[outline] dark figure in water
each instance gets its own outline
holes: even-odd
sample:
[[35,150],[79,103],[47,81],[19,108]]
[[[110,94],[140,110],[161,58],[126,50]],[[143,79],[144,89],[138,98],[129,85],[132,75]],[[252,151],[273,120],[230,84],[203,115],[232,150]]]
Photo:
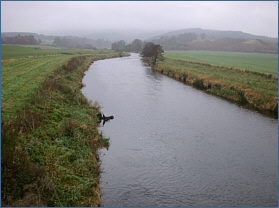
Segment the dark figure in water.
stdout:
[[101,113],[98,113],[97,116],[99,119],[101,123],[101,120],[103,120],[103,126],[107,120],[108,121],[115,118],[113,117],[115,116],[109,116],[107,117],[103,114],[102,116]]

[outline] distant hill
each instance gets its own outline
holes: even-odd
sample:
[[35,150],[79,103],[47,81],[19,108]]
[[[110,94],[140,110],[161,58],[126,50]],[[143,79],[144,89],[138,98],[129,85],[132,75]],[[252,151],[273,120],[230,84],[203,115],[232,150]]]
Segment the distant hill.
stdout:
[[[111,30],[89,31],[64,31],[64,34],[68,34],[70,35],[59,36],[64,43],[68,42],[66,45],[73,47],[83,47],[86,45],[92,45],[92,47],[101,48],[111,48],[111,44],[116,41],[123,40],[127,43],[131,42],[135,39],[140,39],[144,41],[150,41],[162,45],[164,50],[197,50],[220,51],[247,52],[274,53],[278,53],[278,38],[274,38],[263,36],[259,36],[246,33],[239,31],[229,31],[213,30],[197,28],[192,28],[190,29],[186,29],[167,32],[163,31],[124,30]],[[53,45],[54,41],[57,36],[33,33],[15,32],[2,32],[1,37],[29,36],[34,36],[37,40],[43,44]],[[56,41],[55,45],[59,46],[58,42],[61,43],[62,41]],[[65,44],[61,47],[66,47]]]
[[278,38],[274,38],[263,36],[259,36],[246,33],[239,31],[229,31],[213,30],[197,28],[193,28],[189,29],[185,29],[168,32],[160,35],[155,36],[152,38],[150,39],[155,39],[159,38],[163,36],[177,36],[186,33],[194,33],[198,35],[199,38],[203,33],[205,38],[206,39],[213,39],[230,38],[234,38],[253,39],[259,39],[263,40],[274,41],[278,42]]
[[88,32],[83,34],[84,37],[94,39],[103,39],[108,40],[112,42],[117,42],[115,41],[123,40],[127,43],[131,43],[134,39],[146,40],[150,38],[166,32],[166,30],[155,31],[137,30],[101,30],[99,31],[94,31]]
[[202,29],[198,28],[188,29],[174,31],[163,34],[148,40],[161,45],[162,45],[164,50],[195,50],[218,51],[241,52],[275,53],[278,53],[278,38],[273,38],[262,36],[258,36],[245,33],[238,31],[229,31],[207,30]]

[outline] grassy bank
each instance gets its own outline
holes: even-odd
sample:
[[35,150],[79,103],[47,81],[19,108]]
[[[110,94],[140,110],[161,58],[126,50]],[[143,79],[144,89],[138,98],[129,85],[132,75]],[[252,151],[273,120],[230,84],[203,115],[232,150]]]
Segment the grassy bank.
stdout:
[[247,105],[256,109],[265,111],[269,111],[278,114],[278,79],[266,74],[240,70],[232,67],[218,66],[202,63],[178,60],[169,58],[165,58],[165,60],[152,67],[153,69],[187,84],[194,86],[199,89],[205,90],[209,93],[219,96],[238,103]]
[[246,70],[253,71],[261,73],[270,74],[275,77],[278,77],[278,55],[272,54],[247,53],[233,52],[224,52],[202,51],[166,51],[165,54],[166,57],[175,59],[180,60],[196,62],[209,64],[217,66],[224,66],[229,68],[233,67],[234,68],[240,69],[244,71]]
[[[100,175],[98,149],[109,146],[109,141],[98,132],[96,115],[100,106],[87,100],[82,94],[80,90],[83,85],[81,81],[85,71],[94,60],[116,57],[116,53],[102,53],[95,51],[86,51],[82,53],[73,51],[67,55],[58,53],[52,56],[41,55],[16,59],[2,58],[1,91],[2,100],[1,107],[1,169],[2,177],[1,198],[2,206],[85,206],[100,206],[99,173]],[[11,56],[15,57],[16,51]]]

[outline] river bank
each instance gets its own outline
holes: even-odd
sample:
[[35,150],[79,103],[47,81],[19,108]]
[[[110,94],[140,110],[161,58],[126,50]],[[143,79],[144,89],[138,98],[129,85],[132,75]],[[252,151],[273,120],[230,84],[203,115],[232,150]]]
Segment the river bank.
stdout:
[[186,84],[193,86],[198,89],[203,90],[209,93],[239,104],[257,110],[262,113],[271,115],[273,117],[278,117],[278,79],[267,75],[248,71],[244,71],[232,68],[221,66],[215,66],[208,64],[177,60],[169,58],[165,58],[165,60],[154,65],[152,65],[148,60],[144,60],[152,67],[152,69]]
[[[109,58],[118,57],[118,54],[111,52],[95,52],[91,54],[78,54],[63,55],[68,61],[60,65],[54,70],[45,74],[46,79],[40,79],[34,88],[29,88],[26,99],[19,101],[21,106],[14,108],[13,102],[2,103],[1,146],[2,155],[1,159],[2,175],[1,179],[2,187],[1,192],[2,206],[69,206],[73,207],[100,206],[100,195],[99,180],[100,168],[98,152],[100,148],[108,148],[109,141],[98,132],[97,125],[98,120],[96,115],[100,108],[98,104],[87,100],[79,90],[83,87],[82,80],[85,72],[94,61]],[[7,73],[2,79],[13,76],[13,73]],[[15,104],[18,98],[12,98]],[[10,68],[3,64],[2,68]],[[6,88],[2,86],[2,94]],[[14,60],[6,62],[8,64]],[[22,90],[22,94],[27,93]]]

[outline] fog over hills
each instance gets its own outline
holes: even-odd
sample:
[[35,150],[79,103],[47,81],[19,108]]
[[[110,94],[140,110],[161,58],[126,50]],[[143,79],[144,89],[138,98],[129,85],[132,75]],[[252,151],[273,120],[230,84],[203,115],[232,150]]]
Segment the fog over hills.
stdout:
[[198,36],[205,33],[206,39],[236,38],[253,39],[257,39],[273,41],[278,41],[278,38],[274,38],[263,36],[259,36],[238,31],[229,31],[215,30],[196,28],[191,28],[187,29],[184,29],[172,31],[161,30],[157,31],[137,30],[107,30],[85,31],[60,31],[52,32],[47,34],[43,34],[20,32],[7,32],[1,33],[1,37],[9,37],[14,36],[19,34],[24,35],[30,34],[35,36],[35,38],[42,38],[43,36],[48,39],[53,39],[57,36],[76,36],[82,38],[94,39],[95,40],[100,39],[107,40],[111,42],[122,40],[128,43],[133,41],[135,39],[139,39],[147,41],[159,38],[163,36],[177,36],[186,33],[194,33]]
[[98,30],[92,31],[64,30],[62,31],[58,31],[48,32],[44,34],[40,34],[32,32],[2,32],[1,35],[3,37],[12,37],[18,35],[18,34],[23,35],[32,35],[36,38],[40,38],[44,37],[49,39],[49,38],[53,39],[57,36],[74,36],[82,38],[94,39],[95,40],[102,39],[107,40],[111,42],[122,40],[126,42],[131,42],[135,39],[147,40],[154,37],[159,36],[169,31],[165,30],[154,31],[138,30]]
[[54,34],[59,34],[59,36],[55,35],[46,35],[34,33],[23,33],[19,32],[1,33],[1,39],[2,43],[6,43],[17,44],[14,42],[9,42],[8,37],[31,35],[39,42],[43,44],[52,45],[68,48],[107,48],[111,48],[113,43],[124,40],[125,44],[130,44],[133,40],[138,39],[148,42],[152,42],[156,44],[160,44],[164,50],[195,50],[218,51],[243,52],[262,53],[278,53],[278,38],[274,38],[263,36],[259,36],[238,31],[231,31],[213,30],[197,28],[192,28],[190,29],[186,29],[171,31],[154,31],[132,30],[110,30],[88,31],[60,31],[59,33],[55,32]]
[[135,39],[147,40],[153,37],[158,36],[167,32],[169,31],[164,30],[154,31],[138,30],[100,30],[102,31],[98,31],[87,33],[85,33],[84,36],[91,39],[107,39],[110,41],[116,41],[123,40],[126,42],[131,42]]

